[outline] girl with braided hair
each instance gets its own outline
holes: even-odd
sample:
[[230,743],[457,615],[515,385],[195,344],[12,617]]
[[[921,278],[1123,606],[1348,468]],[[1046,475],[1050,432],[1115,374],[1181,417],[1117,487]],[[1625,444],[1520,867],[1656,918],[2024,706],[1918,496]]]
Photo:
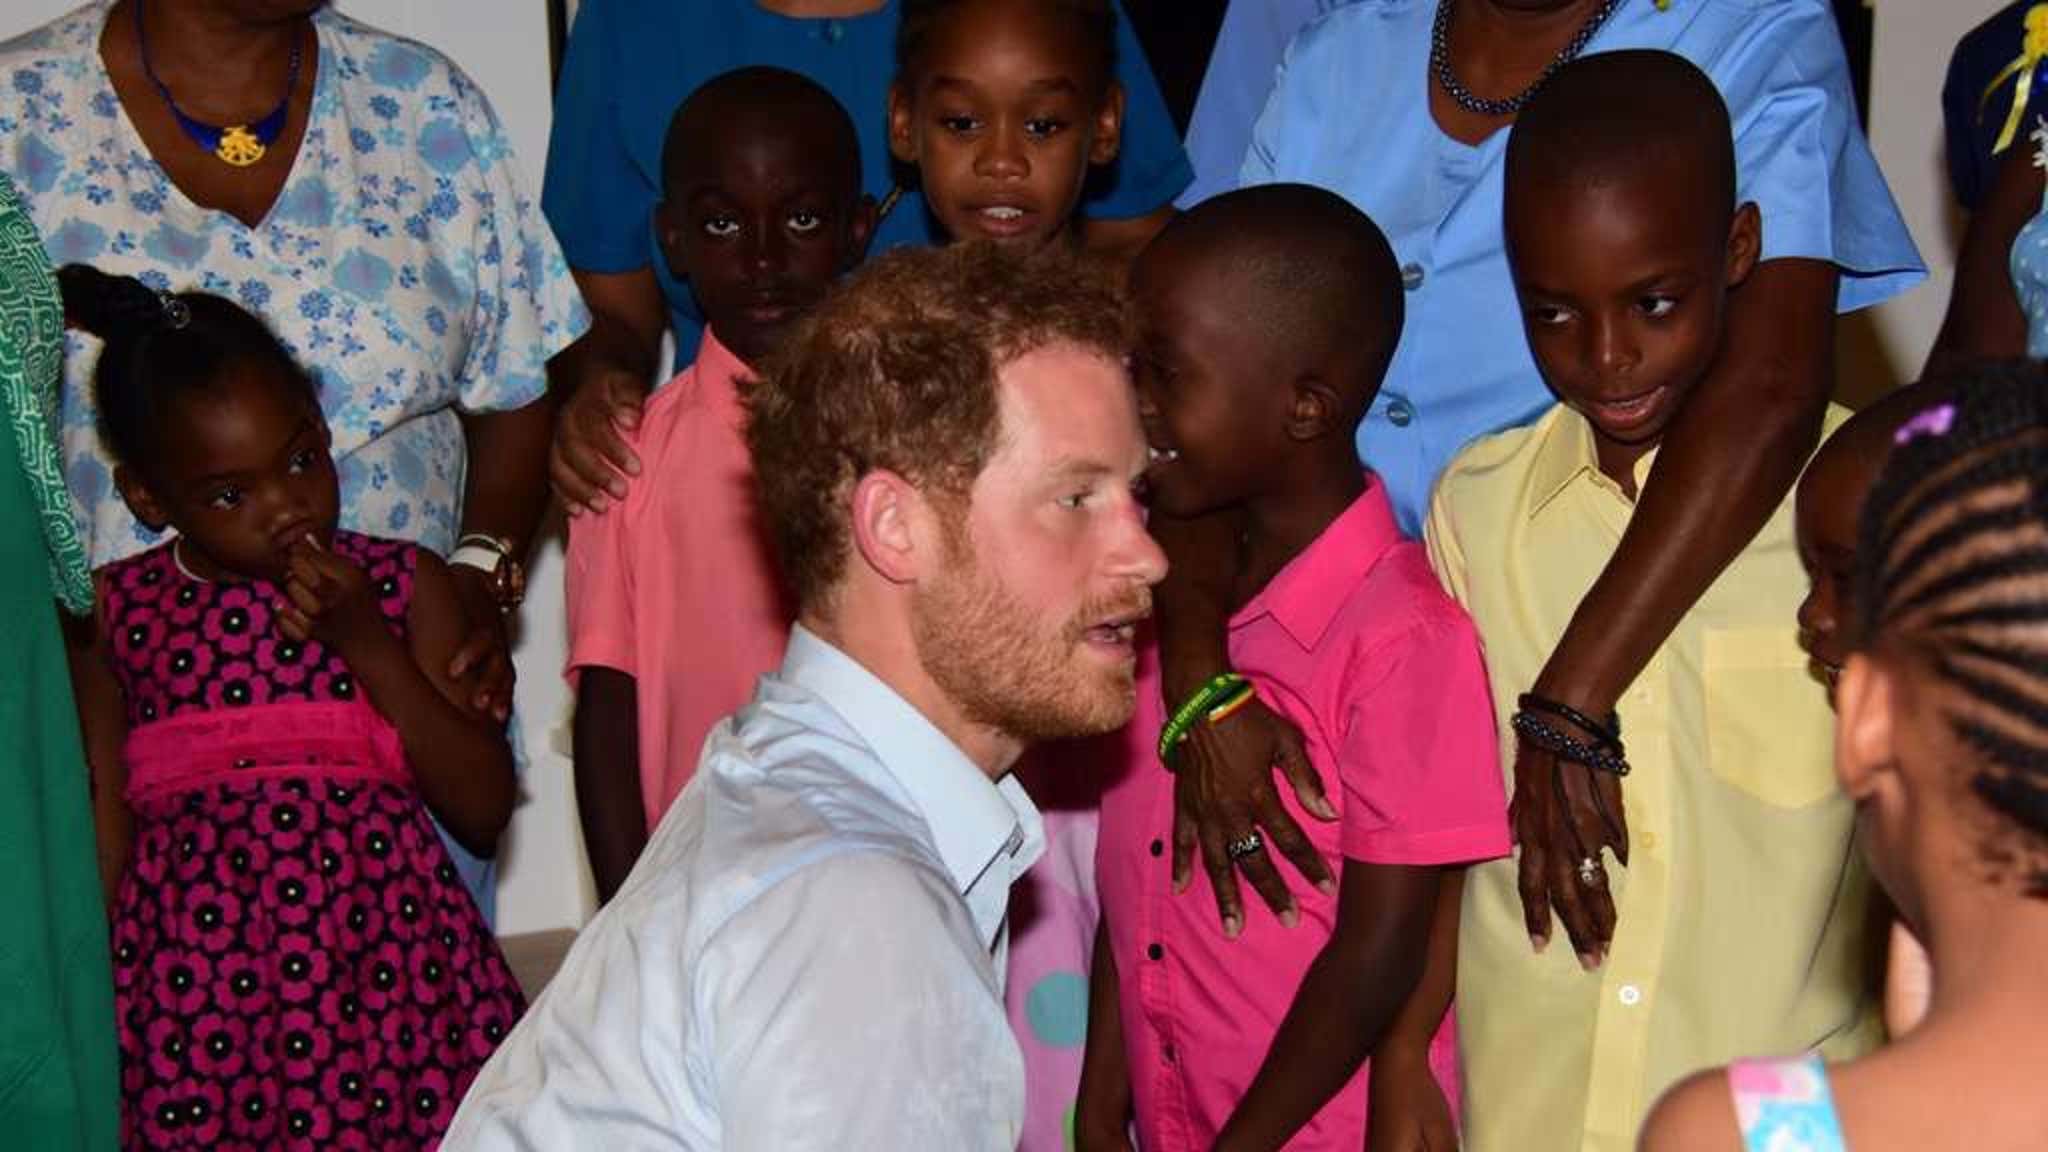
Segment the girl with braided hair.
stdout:
[[1644,1131],[1644,1150],[1737,1148],[1868,1152],[1945,1147],[1997,1150],[2048,1147],[2048,1099],[2038,1089],[2048,1059],[2048,986],[2039,977],[2048,953],[2048,364],[2018,362],[1975,367],[1945,382],[1954,392],[1905,420],[1861,515],[1856,565],[1854,649],[1838,679],[1836,769],[1843,788],[1858,804],[1860,835],[1872,869],[1932,957],[1933,995],[1927,1016],[1913,1032],[1867,1058],[1826,1071],[1815,1057],[1745,1063],[1698,1075],[1667,1096]]
[[116,464],[114,481],[138,520],[169,540],[97,570],[94,641],[77,659],[81,721],[97,783],[126,802],[101,808],[103,856],[121,875],[110,927],[124,1148],[299,1152],[332,1149],[424,1150],[436,1146],[466,1086],[524,1009],[520,993],[479,911],[464,889],[430,815],[477,854],[489,856],[510,815],[516,787],[504,734],[495,720],[469,713],[447,668],[463,629],[448,566],[426,547],[339,530],[340,489],[317,384],[261,319],[227,298],[199,292],[159,293],[136,279],[69,264],[57,273],[66,317],[103,342],[92,369],[99,432]]

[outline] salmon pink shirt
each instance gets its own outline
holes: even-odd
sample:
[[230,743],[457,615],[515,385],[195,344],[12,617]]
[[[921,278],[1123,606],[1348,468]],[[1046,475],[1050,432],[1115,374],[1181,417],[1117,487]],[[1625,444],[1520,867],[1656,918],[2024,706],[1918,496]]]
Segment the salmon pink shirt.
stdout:
[[705,736],[715,723],[751,699],[758,676],[780,665],[794,609],[785,596],[767,537],[754,512],[750,459],[743,437],[737,383],[751,372],[709,332],[694,364],[651,395],[638,428],[626,438],[643,465],[623,499],[573,522],[567,556],[568,676],[573,686],[582,669],[605,666],[637,680],[640,780],[650,832],[695,771]]
[[[1385,488],[1372,477],[1368,490],[1231,618],[1229,640],[1232,668],[1253,680],[1262,702],[1300,727],[1339,820],[1323,822],[1304,813],[1283,786],[1284,801],[1336,875],[1344,858],[1385,865],[1449,865],[1505,855],[1510,842],[1491,700],[1476,633],[1466,614],[1442,592],[1420,545],[1399,536]],[[1223,937],[1207,875],[1197,867],[1190,888],[1176,896],[1171,879],[1172,778],[1156,759],[1156,739],[1166,713],[1154,652],[1141,659],[1137,714],[1125,737],[1127,763],[1103,801],[1097,855],[1100,895],[1114,958],[1140,1147],[1152,1152],[1207,1149],[1250,1085],[1307,969],[1333,931],[1338,902],[1291,876],[1301,920],[1289,930],[1246,887],[1244,932],[1234,942]],[[1290,1149],[1362,1149],[1368,1103],[1364,1068],[1286,1145]],[[1432,1044],[1431,1064],[1456,1109],[1454,1031],[1448,1018]]]

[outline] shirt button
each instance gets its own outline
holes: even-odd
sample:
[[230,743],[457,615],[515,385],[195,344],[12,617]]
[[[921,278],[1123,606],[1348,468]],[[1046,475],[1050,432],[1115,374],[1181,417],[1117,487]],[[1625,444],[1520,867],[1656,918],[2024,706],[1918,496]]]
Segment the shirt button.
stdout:
[[1153,961],[1159,961],[1163,959],[1164,951],[1162,944],[1156,943],[1149,944],[1146,951],[1148,958]]
[[1413,422],[1415,414],[1412,404],[1405,398],[1396,397],[1389,402],[1386,409],[1386,416],[1390,423],[1397,427],[1406,427]]
[[823,31],[824,37],[829,43],[837,43],[844,38],[844,30],[842,25],[838,20],[827,21]]
[[1641,990],[1635,984],[1625,984],[1618,990],[1618,997],[1622,1005],[1632,1007],[1638,1005],[1642,998]]
[[1410,291],[1418,290],[1425,281],[1425,271],[1419,263],[1412,262],[1402,266],[1400,272],[1404,289]]
[[1149,843],[1149,854],[1156,857],[1162,856],[1164,849],[1163,839],[1155,839]]

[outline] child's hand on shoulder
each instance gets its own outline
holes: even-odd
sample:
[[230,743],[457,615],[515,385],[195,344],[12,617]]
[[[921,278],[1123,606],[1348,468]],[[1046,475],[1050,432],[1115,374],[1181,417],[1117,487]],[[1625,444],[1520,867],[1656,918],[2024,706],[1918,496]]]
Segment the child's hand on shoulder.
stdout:
[[370,584],[362,568],[308,538],[290,551],[285,582],[286,602],[280,606],[279,628],[287,637],[300,642],[316,640],[344,655],[364,642],[391,637]]
[[1458,1146],[1456,1130],[1447,1099],[1429,1067],[1426,1052],[1388,1051],[1374,1054],[1369,1070],[1368,1152],[1456,1152]]

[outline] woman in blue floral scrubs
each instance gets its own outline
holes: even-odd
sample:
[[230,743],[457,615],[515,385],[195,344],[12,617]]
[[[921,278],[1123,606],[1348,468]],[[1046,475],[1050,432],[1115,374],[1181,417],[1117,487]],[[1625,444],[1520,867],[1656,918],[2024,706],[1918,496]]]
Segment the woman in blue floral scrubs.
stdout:
[[[545,455],[552,424],[544,365],[589,323],[558,248],[520,179],[504,133],[484,96],[451,62],[429,48],[370,28],[310,0],[97,0],[0,48],[0,165],[17,187],[54,263],[85,262],[167,289],[199,289],[233,297],[264,317],[320,379],[342,479],[343,528],[416,541],[446,556],[471,534],[515,564],[533,535],[546,498]],[[94,342],[71,334],[62,407],[64,463],[95,566],[141,551],[159,538],[121,503],[95,432],[88,384]],[[509,701],[510,667],[496,571],[456,567],[474,640],[457,659],[477,668],[480,707],[501,711]],[[488,866],[456,853],[467,883],[489,909]]]

